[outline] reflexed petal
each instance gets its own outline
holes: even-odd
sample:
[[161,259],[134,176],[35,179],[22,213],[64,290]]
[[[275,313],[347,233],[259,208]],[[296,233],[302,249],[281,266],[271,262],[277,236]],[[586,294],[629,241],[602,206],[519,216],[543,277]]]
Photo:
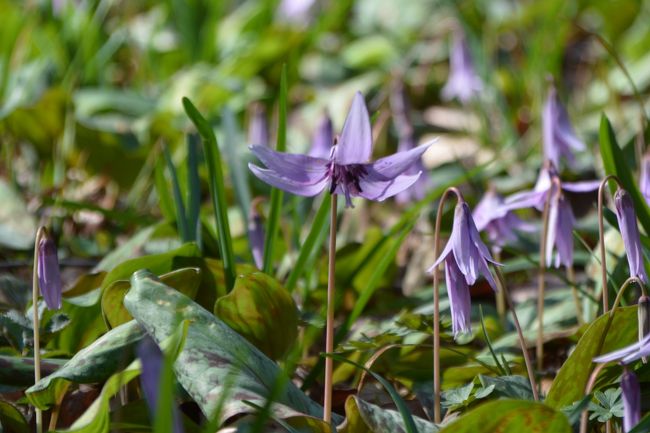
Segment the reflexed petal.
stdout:
[[629,432],[639,423],[641,416],[641,391],[639,381],[634,373],[625,368],[621,378],[622,396],[624,409],[623,422],[623,432]]
[[569,182],[562,182],[562,189],[573,192],[588,192],[597,191],[600,185],[601,181],[599,180],[595,180],[591,181]]
[[468,214],[467,223],[471,241],[482,257],[491,262],[498,264],[493,259],[488,249],[482,240],[470,212],[469,207],[465,202],[464,205],[466,208],[466,213]]
[[[565,107],[559,102],[558,107],[557,129],[556,133],[560,138],[565,146],[567,146],[573,150],[578,151],[585,150],[585,144],[579,139],[577,137],[570,122],[568,114]],[[566,156],[570,156],[572,158],[573,156],[569,151]]]
[[442,261],[446,259],[447,256],[451,253],[452,253],[453,244],[452,239],[454,235],[453,228],[452,231],[450,238],[442,251],[432,266],[426,270],[428,273],[432,273]]
[[479,202],[474,208],[472,215],[475,223],[478,230],[481,231],[492,221],[503,217],[509,212],[502,209],[503,200],[493,189],[489,189],[483,196]]
[[553,130],[555,121],[553,120],[557,118],[555,99],[556,89],[551,85],[544,107],[542,115],[542,129],[544,152],[545,159],[552,161],[555,165],[559,164],[560,156],[557,148],[554,144],[554,135]]
[[249,163],[249,168],[257,178],[272,186],[297,195],[306,196],[313,196],[319,194],[326,186],[329,179],[325,174],[320,180],[317,180],[312,183],[299,181],[278,175],[275,171],[264,169]]
[[[599,363],[603,363],[615,361],[623,360],[628,357],[632,357],[638,354],[643,349],[650,350],[650,334],[648,334],[643,340],[604,355],[602,355],[593,359],[593,362]],[[641,358],[643,355],[637,357],[633,360]]]
[[488,283],[493,289],[495,292],[498,291],[498,286],[497,286],[495,281],[489,268],[488,263],[485,259],[482,259],[481,264],[482,274],[486,279]]
[[356,92],[352,105],[348,114],[341,133],[334,158],[336,163],[344,165],[351,164],[359,164],[366,163],[370,158],[372,151],[372,133],[370,119],[363,96],[360,92]]
[[328,159],[330,155],[332,147],[334,143],[334,133],[331,118],[326,114],[321,121],[313,135],[312,142],[312,146],[308,153],[309,156],[320,158]]
[[463,203],[459,202],[456,206],[455,211],[452,232],[450,240],[452,244],[453,251],[458,267],[465,277],[468,284],[473,285],[479,275],[478,262],[474,260],[472,253],[475,249],[471,241],[467,219],[469,212],[464,209]]
[[412,175],[401,175],[387,181],[374,177],[370,172],[369,175],[360,179],[359,184],[361,190],[358,195],[370,200],[381,201],[393,196],[398,193],[407,189],[417,181],[421,174],[419,173]]
[[547,267],[551,266],[552,259],[555,242],[558,231],[559,207],[559,196],[555,195],[551,200],[549,208],[548,223],[548,228],[546,240],[545,252],[546,256],[545,258]]
[[544,190],[542,191],[528,191],[515,194],[506,198],[504,205],[502,207],[502,212],[506,212],[512,210],[533,207],[541,211],[544,207],[548,190]]
[[256,157],[260,159],[268,169],[274,172],[279,176],[284,178],[288,178],[296,182],[313,183],[317,182],[327,175],[328,169],[328,161],[324,159],[298,154],[281,153],[264,146],[250,146],[250,149]]
[[447,291],[449,299],[452,319],[452,329],[455,338],[461,333],[466,333],[471,332],[471,299],[469,289],[464,277],[458,268],[453,256],[449,256],[445,261],[445,271]]
[[61,308],[62,286],[56,245],[51,237],[47,233],[40,238],[37,251],[37,272],[39,288],[48,309],[53,310],[57,310]]
[[620,188],[616,193],[614,198],[617,218],[627,257],[631,275],[639,278],[647,284],[648,280],[644,265],[642,249],[633,202],[628,192]]
[[557,232],[555,242],[557,250],[556,262],[555,266],[558,267],[560,263],[567,267],[573,266],[573,229],[575,221],[571,207],[569,202],[563,196],[559,198],[558,209]]
[[419,161],[422,155],[434,141],[429,142],[407,151],[398,152],[392,155],[380,159],[368,165],[368,172],[372,174],[376,179],[390,180],[403,173]]

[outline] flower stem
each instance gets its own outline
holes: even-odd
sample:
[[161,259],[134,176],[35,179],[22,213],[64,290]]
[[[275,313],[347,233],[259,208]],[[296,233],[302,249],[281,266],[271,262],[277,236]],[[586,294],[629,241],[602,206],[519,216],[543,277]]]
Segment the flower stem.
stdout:
[[[335,264],[336,242],[337,218],[337,194],[331,194],[330,224],[328,276],[327,299],[326,330],[326,344],[325,353],[332,353],[334,349],[334,331],[333,327],[334,315],[335,291]],[[323,418],[328,424],[331,420],[332,402],[333,358],[328,355],[325,359],[324,409],[324,413]]]
[[552,191],[549,191],[545,202],[542,218],[543,222],[541,241],[540,244],[538,280],[538,303],[537,307],[538,325],[538,330],[536,344],[536,348],[537,368],[539,371],[543,370],[544,344],[543,337],[544,332],[543,328],[544,306],[545,281],[546,259],[546,248],[549,226],[549,213],[550,203],[552,199]]
[[505,280],[501,271],[497,266],[493,266],[495,271],[500,288],[500,292],[503,293],[503,297],[507,302],[509,308],[513,316],[513,321],[517,332],[521,350],[523,355],[528,377],[533,395],[535,401],[539,401],[539,397],[537,385],[532,365],[523,334],[514,305],[506,286]]
[[573,297],[576,308],[576,314],[578,325],[582,326],[584,324],[584,320],[581,301],[579,295],[576,284],[575,274],[573,266],[568,266],[566,270],[567,278],[571,287]]
[[[507,324],[506,315],[506,309],[505,290],[503,289],[495,292],[497,312],[500,320],[501,326],[505,329]],[[500,263],[501,261],[500,251],[492,249],[493,254],[495,261]]]
[[[440,368],[440,325],[439,302],[439,283],[438,266],[433,271],[433,300],[434,304],[433,331],[433,371],[434,393],[434,422],[437,424],[441,422],[441,407],[440,403],[441,391]],[[443,208],[447,199],[450,194],[455,194],[459,200],[462,200],[460,193],[456,188],[452,187],[444,191],[440,200],[436,216],[436,222],[434,234],[434,260],[438,259],[440,248],[439,242]]]
[[600,183],[598,191],[598,214],[599,242],[601,272],[601,276],[603,311],[604,314],[609,310],[608,289],[607,278],[606,255],[604,240],[604,218],[603,214],[604,202],[604,190],[609,180],[614,180],[620,189],[621,187],[621,183],[618,177],[614,175],[608,175]]
[[[32,300],[33,320],[33,342],[34,374],[34,379],[35,383],[39,382],[41,378],[40,342],[40,336],[38,308],[39,289],[38,278],[38,248],[40,240],[46,232],[45,227],[39,227],[35,237],[33,272]],[[43,421],[42,412],[39,408],[35,407],[36,429],[36,433],[42,433],[43,427]]]

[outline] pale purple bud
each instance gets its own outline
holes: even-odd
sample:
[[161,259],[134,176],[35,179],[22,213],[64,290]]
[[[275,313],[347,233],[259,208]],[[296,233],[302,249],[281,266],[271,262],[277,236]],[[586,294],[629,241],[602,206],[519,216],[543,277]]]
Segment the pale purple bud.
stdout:
[[641,392],[639,382],[635,374],[631,371],[625,368],[621,380],[622,396],[624,409],[623,422],[623,431],[627,433],[633,429],[639,422],[641,417]]
[[621,234],[624,244],[630,270],[630,275],[638,278],[646,284],[648,280],[644,265],[643,255],[634,206],[631,196],[626,190],[619,188],[616,192],[614,197],[616,214]]
[[464,35],[459,31],[454,34],[453,44],[450,54],[450,70],[448,80],[442,90],[442,98],[447,101],[456,98],[462,103],[466,104],[476,96],[483,88],[483,83],[476,73],[470,51]]
[[48,309],[53,310],[57,310],[61,308],[62,288],[62,284],[57,253],[57,249],[53,239],[45,232],[41,237],[38,244],[37,259],[37,271],[39,287]]

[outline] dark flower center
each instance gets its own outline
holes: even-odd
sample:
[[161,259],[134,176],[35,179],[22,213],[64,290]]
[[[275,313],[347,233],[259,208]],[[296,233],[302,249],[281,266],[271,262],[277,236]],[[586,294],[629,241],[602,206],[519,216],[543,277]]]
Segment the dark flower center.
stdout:
[[339,186],[346,197],[346,204],[351,207],[351,196],[358,195],[363,190],[360,186],[360,180],[368,174],[364,164],[352,164],[342,165],[331,163],[329,170],[329,175],[331,180],[330,187],[330,193],[333,194]]

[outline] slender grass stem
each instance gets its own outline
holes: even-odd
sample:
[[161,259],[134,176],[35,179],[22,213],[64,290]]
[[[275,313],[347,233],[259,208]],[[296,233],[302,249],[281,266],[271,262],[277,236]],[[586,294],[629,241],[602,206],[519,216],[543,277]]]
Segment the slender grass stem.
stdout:
[[[434,304],[433,321],[433,371],[434,393],[434,423],[441,423],[441,407],[440,403],[441,391],[440,368],[440,324],[439,301],[439,283],[438,266],[433,271],[433,300]],[[434,259],[437,260],[440,252],[440,231],[442,219],[442,212],[446,201],[450,194],[455,194],[460,201],[461,198],[460,193],[455,187],[449,187],[443,194],[440,200],[436,216],[436,222],[434,234]]]
[[607,278],[606,255],[604,240],[604,218],[603,214],[604,202],[604,190],[609,181],[610,180],[614,180],[617,184],[619,188],[622,188],[620,179],[614,175],[608,175],[600,183],[598,191],[598,218],[599,238],[601,273],[602,296],[603,308],[603,313],[605,313],[609,310],[608,289]]
[[[34,379],[35,383],[39,382],[41,378],[40,338],[40,332],[38,308],[39,291],[38,276],[38,248],[40,240],[46,233],[46,229],[43,227],[39,227],[35,237],[33,272],[32,300],[33,320],[33,344],[34,352],[33,356],[34,360]],[[42,412],[39,408],[35,407],[36,429],[36,433],[42,433],[43,429],[43,419]]]
[[538,330],[536,344],[537,369],[540,371],[543,369],[544,345],[543,337],[544,333],[543,325],[544,309],[545,279],[546,261],[546,247],[549,228],[549,213],[550,203],[552,199],[552,191],[549,191],[545,202],[542,218],[543,223],[539,257],[538,286],[538,303],[537,307],[538,325]]
[[524,360],[533,396],[535,401],[539,401],[538,389],[532,364],[526,345],[523,334],[514,305],[506,286],[505,280],[501,271],[497,266],[493,266],[496,274],[501,291],[505,300],[506,300],[513,317],[513,321],[517,332],[520,346]]
[[[332,353],[334,349],[334,329],[333,325],[334,317],[335,291],[335,265],[336,243],[337,217],[337,194],[331,194],[330,225],[328,275],[327,300],[326,329],[326,353]],[[333,357],[327,356],[325,361],[324,408],[324,413],[323,418],[325,422],[331,422],[332,400]]]

